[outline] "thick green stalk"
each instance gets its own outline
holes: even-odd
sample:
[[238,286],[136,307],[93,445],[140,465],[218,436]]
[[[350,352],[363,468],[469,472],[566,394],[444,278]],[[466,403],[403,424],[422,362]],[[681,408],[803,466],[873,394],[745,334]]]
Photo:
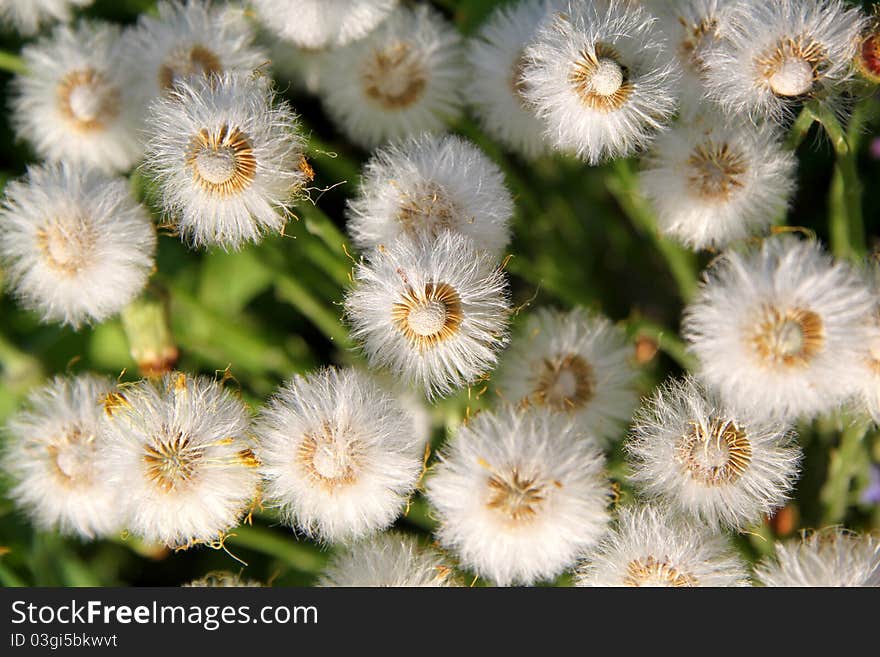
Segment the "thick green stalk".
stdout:
[[25,74],[27,69],[23,60],[19,55],[3,51],[0,51],[0,70],[16,74]]
[[323,569],[328,556],[309,543],[298,542],[291,537],[286,537],[265,527],[244,525],[235,529],[230,533],[225,542],[230,546],[238,546],[272,556],[288,564],[298,571],[306,573],[319,573]]
[[347,331],[341,320],[340,313],[332,311],[325,303],[315,297],[308,289],[293,276],[282,274],[276,279],[275,286],[277,295],[283,301],[290,304],[296,308],[331,340],[335,342],[341,349],[350,348],[352,344]]
[[830,452],[828,471],[825,485],[821,492],[821,501],[824,507],[823,520],[824,525],[833,525],[841,523],[845,518],[847,509],[850,503],[850,490],[852,481],[858,470],[863,464],[867,465],[867,457],[863,458],[864,447],[863,443],[869,424],[863,421],[850,424],[842,433],[838,447]]
[[617,159],[614,163],[613,174],[607,179],[607,187],[629,218],[633,225],[639,232],[652,240],[664,259],[677,285],[681,298],[685,301],[690,300],[696,292],[698,284],[697,263],[694,254],[661,236],[653,214],[646,200],[639,194],[636,176],[629,161]]

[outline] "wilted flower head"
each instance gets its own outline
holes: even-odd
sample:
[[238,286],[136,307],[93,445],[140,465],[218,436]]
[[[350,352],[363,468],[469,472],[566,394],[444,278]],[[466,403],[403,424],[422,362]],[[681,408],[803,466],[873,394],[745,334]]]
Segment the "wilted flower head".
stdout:
[[359,196],[348,203],[348,228],[356,245],[363,249],[389,244],[402,235],[413,237],[434,237],[442,231],[457,232],[471,238],[475,246],[498,256],[507,245],[510,238],[508,224],[513,213],[513,199],[505,186],[502,171],[474,145],[456,136],[434,136],[427,134],[380,148],[366,165],[361,181]]
[[527,61],[525,50],[533,38],[538,27],[551,9],[560,0],[521,0],[515,4],[500,6],[495,10],[468,44],[467,60],[470,66],[469,82],[465,90],[467,99],[472,106],[486,132],[526,158],[534,158],[549,150],[543,134],[544,126],[538,119],[524,94],[525,82],[523,76]]
[[177,82],[226,73],[249,74],[268,62],[267,55],[254,45],[255,32],[242,9],[205,0],[191,0],[170,2],[162,0],[157,6],[157,16],[144,13],[140,15],[137,26],[125,35],[132,56],[137,57],[139,93],[145,100],[162,95],[168,96]]
[[874,534],[859,535],[842,529],[830,528],[820,531],[806,533],[799,539],[776,544],[776,559],[766,559],[756,566],[755,575],[760,585],[777,587],[880,587],[880,539]]
[[778,122],[790,115],[794,106],[806,99],[814,98],[834,104],[841,92],[843,84],[852,76],[853,60],[860,44],[860,37],[866,18],[860,9],[840,0],[744,0],[732,8],[723,40],[705,55],[706,85],[709,94],[723,109],[736,114],[746,113],[755,118],[766,118]]
[[224,248],[240,248],[245,241],[258,241],[266,231],[279,231],[285,226],[289,207],[308,179],[303,157],[304,139],[300,132],[297,117],[286,102],[278,102],[269,83],[263,79],[241,74],[224,74],[218,77],[196,78],[178,83],[168,96],[154,101],[148,120],[148,148],[144,167],[158,180],[163,208],[184,238],[196,246],[220,245]]
[[517,410],[508,406],[497,413],[484,411],[462,427],[444,450],[427,483],[427,495],[439,521],[437,536],[441,545],[455,554],[464,566],[500,585],[529,584],[554,578],[573,565],[584,552],[598,541],[608,521],[607,507],[611,490],[604,473],[604,457],[569,418],[543,409]]
[[253,0],[253,4],[261,21],[279,37],[303,48],[315,49],[341,46],[365,36],[380,24],[397,4],[398,0]]
[[0,257],[13,292],[30,309],[40,314],[43,320],[66,323],[76,328],[86,323],[99,322],[118,312],[143,289],[154,263],[156,236],[147,211],[132,198],[126,180],[109,178],[92,171],[77,170],[65,165],[30,166],[23,180],[8,182],[0,215]]
[[545,136],[557,149],[574,152],[592,165],[609,158],[626,156],[648,144],[657,132],[667,124],[677,108],[678,66],[664,54],[666,45],[652,17],[643,9],[624,0],[572,3],[563,11],[553,13],[544,21],[531,45],[526,50],[526,63],[522,76],[525,97],[545,124]]
[[318,586],[327,587],[447,587],[460,585],[445,557],[436,549],[421,546],[416,538],[397,532],[386,532],[351,545],[334,556],[318,582]]
[[225,571],[217,571],[208,574],[203,577],[182,585],[184,587],[209,587],[213,588],[238,587],[261,587],[265,585],[257,580],[245,579],[241,575]]
[[121,528],[120,503],[116,489],[109,485],[98,467],[104,452],[98,436],[103,410],[99,400],[114,387],[112,380],[86,375],[70,378],[57,378],[31,393],[25,407],[12,417],[8,424],[3,466],[14,482],[9,495],[31,518],[38,527],[87,538],[109,534]]
[[815,416],[833,409],[855,391],[857,377],[851,376],[863,363],[865,350],[870,338],[869,323],[874,304],[868,289],[852,269],[826,255],[818,243],[786,236],[767,239],[759,249],[726,253],[706,274],[701,290],[685,312],[683,330],[700,362],[700,376],[712,387],[717,389],[726,405],[745,417],[772,415],[780,420]]
[[864,78],[874,84],[880,84],[880,9],[874,4],[875,9],[864,29],[855,61],[856,67]]
[[419,6],[412,9],[403,6],[394,10],[388,19],[366,37],[345,47],[329,52],[326,58],[321,92],[327,112],[339,127],[353,141],[363,146],[372,147],[386,140],[415,135],[425,131],[442,131],[446,122],[459,114],[461,106],[461,88],[464,83],[465,70],[462,63],[461,40],[454,27],[429,6]]
[[732,548],[725,536],[697,524],[691,524],[655,505],[633,505],[619,509],[615,527],[587,557],[577,574],[576,585],[591,587],[728,587],[749,585],[745,565]]
[[606,445],[620,437],[623,427],[629,420],[637,400],[637,394],[634,386],[636,373],[632,363],[632,350],[622,330],[617,328],[606,318],[579,308],[566,312],[542,308],[530,315],[501,358],[498,372],[493,378],[496,389],[507,402],[516,403],[523,400],[571,416],[585,433]]
[[123,386],[106,396],[103,402],[106,418],[102,430],[106,457],[103,461],[106,476],[120,494],[120,502],[124,505],[128,530],[147,541],[161,543],[174,548],[185,548],[198,543],[214,543],[222,540],[226,532],[238,524],[256,496],[259,477],[249,432],[249,417],[244,403],[213,379],[171,372],[158,382],[145,381]]
[[9,25],[13,27],[23,35],[27,36],[35,34],[43,25],[54,22],[67,22],[71,19],[72,9],[76,7],[84,7],[89,5],[95,0],[1,0],[0,5],[0,24]]
[[625,445],[631,459],[631,480],[647,495],[661,499],[678,512],[697,517],[701,522],[740,529],[772,513],[786,502],[797,478],[801,452],[790,429],[779,422],[732,415],[716,397],[693,379],[687,378],[681,381],[673,381],[660,388],[636,416],[632,436]]
[[313,537],[330,543],[357,539],[387,527],[401,514],[422,470],[424,442],[415,432],[412,418],[396,400],[381,390],[368,374],[354,369],[325,369],[306,377],[296,376],[281,388],[262,412],[254,430],[260,441],[258,451],[266,484],[266,498],[279,506],[287,523]]
[[386,248],[377,249],[355,269],[353,288],[346,295],[345,307],[353,338],[361,342],[371,365],[388,368],[406,382],[420,386],[431,395],[443,396],[458,388],[474,382],[495,365],[498,351],[507,343],[507,329],[510,311],[506,278],[493,257],[477,250],[467,238],[455,233],[444,232],[435,239],[400,239]]
[[767,229],[785,210],[795,187],[796,157],[781,144],[779,135],[774,125],[755,126],[747,122],[719,121],[719,117],[705,110],[694,116],[686,116],[671,130],[659,136],[640,180],[641,188],[654,207],[661,230],[693,248],[720,247]]
[[17,135],[28,141],[40,156],[49,160],[88,166],[110,173],[128,170],[138,161],[143,150],[138,133],[141,123],[141,105],[132,89],[131,79],[135,64],[126,58],[118,27],[109,24],[82,22],[75,27],[57,26],[52,34],[24,47],[22,55],[27,71],[13,79],[12,118]]

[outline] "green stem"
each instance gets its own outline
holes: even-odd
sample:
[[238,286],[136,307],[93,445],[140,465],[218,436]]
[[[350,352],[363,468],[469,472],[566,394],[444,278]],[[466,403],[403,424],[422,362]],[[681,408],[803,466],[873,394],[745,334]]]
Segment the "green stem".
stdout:
[[614,164],[613,174],[607,179],[607,187],[639,232],[652,240],[664,259],[677,285],[681,297],[686,303],[695,294],[698,285],[697,264],[695,255],[660,235],[654,216],[646,200],[638,192],[637,179],[630,162],[626,160],[616,160]]
[[327,559],[326,555],[310,544],[296,541],[290,537],[283,536],[276,532],[263,527],[243,525],[233,530],[226,539],[226,543],[232,546],[238,546],[272,556],[288,564],[298,571],[308,573],[319,573],[324,567]]
[[824,508],[823,519],[823,524],[827,526],[841,523],[845,518],[850,499],[851,482],[862,461],[859,457],[863,449],[863,442],[869,425],[865,422],[854,422],[843,431],[838,448],[831,450],[827,478],[821,493],[821,500]]
[[0,332],[0,372],[4,381],[18,391],[23,391],[43,378],[43,371],[41,363],[38,359],[22,350]]
[[276,279],[275,287],[279,298],[295,307],[330,339],[336,343],[340,348],[349,348],[352,344],[347,331],[341,321],[339,314],[330,310],[326,305],[314,297],[308,289],[292,276],[282,274]]
[[829,231],[832,252],[836,257],[861,260],[867,252],[865,235],[862,202],[863,187],[859,178],[857,164],[858,149],[857,144],[865,109],[857,109],[852,118],[848,132],[844,130],[836,116],[826,107],[819,103],[810,103],[803,109],[820,123],[828,136],[836,155],[835,171],[831,186],[829,204]]
[[16,74],[25,74],[27,69],[23,59],[19,55],[0,50],[0,70]]
[[786,140],[786,147],[793,151],[797,149],[806,137],[815,122],[815,115],[808,107],[804,107],[793,124]]

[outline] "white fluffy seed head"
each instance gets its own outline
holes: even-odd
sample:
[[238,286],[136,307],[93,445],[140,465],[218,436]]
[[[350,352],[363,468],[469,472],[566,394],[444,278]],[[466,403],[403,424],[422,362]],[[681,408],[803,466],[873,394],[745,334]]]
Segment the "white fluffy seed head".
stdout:
[[208,587],[212,588],[241,587],[261,587],[265,585],[257,580],[246,579],[241,575],[226,571],[217,571],[209,573],[203,577],[182,585],[184,587]]
[[445,556],[435,548],[422,546],[415,537],[397,532],[386,532],[353,544],[334,556],[316,584],[322,587],[440,587],[461,586]]
[[769,119],[777,123],[792,115],[794,109],[806,98],[815,98],[836,108],[840,103],[840,95],[853,73],[852,62],[861,42],[860,36],[867,19],[861,9],[841,0],[781,0],[774,2],[750,1],[733,4],[723,40],[705,56],[707,93],[725,110],[735,114],[748,114],[754,119]]
[[781,420],[812,417],[832,410],[856,392],[858,377],[851,376],[864,362],[864,350],[871,340],[870,319],[875,304],[865,283],[848,265],[831,260],[818,243],[786,236],[766,239],[760,248],[724,254],[707,272],[700,291],[685,311],[683,330],[692,351],[700,360],[700,375],[708,385],[718,390],[724,403],[743,418],[772,417]]
[[641,189],[653,205],[662,231],[694,249],[719,248],[765,230],[786,210],[796,184],[796,156],[782,146],[777,129],[771,124],[756,126],[748,122],[719,121],[716,113],[704,109],[697,114],[685,117],[669,131],[658,137],[640,179]]
[[402,511],[421,474],[424,440],[414,429],[413,418],[397,401],[382,390],[369,374],[352,369],[326,369],[305,377],[296,376],[283,386],[262,412],[254,428],[259,440],[258,454],[262,463],[261,470],[266,480],[265,495],[269,502],[278,506],[288,524],[314,538],[331,543],[355,540],[390,526]]
[[168,96],[153,101],[147,123],[148,147],[143,168],[158,181],[161,203],[168,218],[178,229],[183,237],[196,247],[218,245],[227,249],[238,249],[246,242],[260,240],[265,232],[282,230],[287,220],[290,206],[298,196],[309,178],[303,155],[305,141],[300,131],[297,117],[287,103],[277,101],[273,89],[266,80],[242,74],[225,74],[217,77],[192,79],[178,83]]
[[130,55],[136,59],[138,76],[135,80],[142,102],[147,103],[155,97],[168,96],[175,85],[182,81],[226,73],[251,74],[269,61],[267,55],[254,44],[255,33],[245,11],[241,7],[227,6],[207,0],[187,0],[183,2],[170,2],[162,0],[157,6],[157,16],[142,12],[137,23],[126,35]]
[[118,312],[143,289],[154,263],[156,236],[147,211],[132,198],[126,180],[106,177],[94,171],[78,170],[63,164],[30,167],[23,179],[8,183],[0,215],[0,256],[11,288],[25,306],[41,315],[43,321],[61,322],[77,328],[85,324],[102,321]]
[[249,433],[249,415],[244,403],[213,379],[172,372],[156,382],[146,381],[121,386],[103,400],[105,419],[101,431],[106,453],[103,464],[109,484],[121,492],[120,501],[124,508],[128,530],[147,541],[159,543],[175,548],[185,548],[200,543],[212,544],[221,540],[243,517],[256,495],[259,480],[258,465]]
[[443,396],[484,376],[496,364],[498,351],[506,345],[510,310],[507,279],[492,256],[475,248],[469,239],[456,233],[444,232],[434,240],[401,238],[386,248],[378,249],[356,267],[353,287],[346,295],[345,310],[353,338],[361,343],[371,365],[386,368],[405,383],[419,386],[431,396]]
[[461,39],[454,27],[429,6],[420,6],[415,8],[399,7],[377,28],[363,39],[328,53],[325,62],[321,92],[326,110],[337,125],[352,141],[366,147],[373,147],[389,139],[398,139],[422,133],[443,131],[447,121],[454,119],[461,112],[461,91],[466,74],[463,64]]
[[29,36],[37,33],[42,26],[56,22],[67,22],[71,20],[73,8],[89,6],[95,0],[1,0],[0,5],[0,23],[11,26],[24,36]]
[[867,412],[876,424],[880,425],[880,263],[874,261],[868,264],[863,274],[863,278],[875,301],[874,308],[870,318],[868,327],[869,335],[868,340],[862,351],[862,358],[860,368],[854,373],[858,375],[860,395],[856,398],[856,405],[860,405],[862,410]]
[[434,237],[444,231],[456,232],[470,238],[477,247],[499,256],[510,240],[509,222],[513,213],[513,200],[504,183],[504,177],[500,169],[474,145],[456,136],[433,136],[427,134],[378,149],[366,166],[361,180],[359,196],[348,203],[348,229],[356,246],[365,249],[390,244],[400,236],[417,237]]
[[633,365],[633,351],[622,330],[617,328],[606,318],[579,308],[566,312],[542,308],[531,314],[512,340],[509,349],[502,354],[498,370],[493,377],[494,386],[503,399],[511,403],[526,401],[572,418],[580,428],[605,446],[619,440],[637,402],[635,383],[637,373]]
[[113,382],[107,379],[86,375],[69,378],[58,378],[31,393],[25,406],[8,421],[2,465],[14,483],[8,494],[40,529],[70,534],[89,539],[99,536],[107,536],[121,528],[121,514],[117,491],[103,477],[99,465],[104,456],[104,450],[99,439],[99,428],[103,414],[100,399],[113,388]]
[[142,118],[142,105],[133,91],[131,79],[135,72],[134,62],[127,58],[119,28],[105,23],[80,22],[76,27],[58,26],[52,34],[22,48],[22,56],[28,72],[16,76],[13,83],[12,120],[17,135],[30,143],[42,158],[95,168],[108,173],[122,172],[131,168],[141,156],[143,148],[138,135]]
[[840,528],[829,528],[824,530],[808,533],[800,538],[783,543],[777,543],[775,559],[765,559],[756,566],[755,577],[761,585],[775,587],[880,587],[880,538],[875,534],[858,535]]
[[677,108],[678,65],[665,54],[666,45],[654,19],[642,8],[620,0],[608,2],[574,3],[548,16],[543,22],[534,40],[526,50],[526,64],[523,71],[524,95],[545,125],[545,137],[558,149],[572,152],[593,165],[609,158],[626,156],[648,144],[669,121]]
[[588,556],[577,572],[576,585],[588,587],[725,587],[748,586],[747,569],[724,535],[698,524],[692,524],[656,505],[633,505],[619,509],[615,527]]
[[801,452],[794,433],[787,425],[771,420],[758,420],[731,414],[715,395],[691,377],[663,385],[637,414],[632,434],[625,446],[630,458],[631,480],[645,495],[661,500],[677,512],[714,527],[742,529],[780,508],[788,498],[798,477]]
[[471,68],[468,84],[465,89],[466,97],[487,133],[527,159],[534,159],[549,150],[543,135],[543,127],[525,97],[523,73],[527,62],[525,50],[533,38],[537,28],[558,0],[521,0],[515,4],[498,7],[469,42],[467,60]]
[[570,419],[543,409],[517,410],[508,406],[496,413],[484,411],[461,427],[442,454],[427,482],[427,494],[438,520],[437,537],[441,545],[457,556],[463,566],[499,585],[531,584],[552,579],[571,567],[582,554],[596,543],[607,525],[610,487],[604,473],[604,458],[589,438]]
[[339,47],[364,37],[377,27],[397,5],[398,0],[252,0],[257,15],[267,28],[281,38],[303,48],[315,49],[329,47]]

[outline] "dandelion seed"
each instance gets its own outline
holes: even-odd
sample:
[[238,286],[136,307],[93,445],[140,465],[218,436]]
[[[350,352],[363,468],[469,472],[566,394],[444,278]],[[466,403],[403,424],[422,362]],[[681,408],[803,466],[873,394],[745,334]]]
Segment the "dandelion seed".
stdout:
[[732,415],[715,396],[692,378],[668,383],[659,389],[637,414],[632,436],[625,445],[630,458],[633,483],[645,494],[660,499],[682,514],[693,516],[710,525],[742,529],[781,507],[789,497],[798,475],[801,452],[795,441],[795,434],[787,425],[771,420],[764,421]]
[[509,309],[507,280],[490,255],[476,250],[466,237],[445,231],[434,240],[399,240],[387,248],[375,251],[369,260],[356,266],[354,286],[346,296],[345,307],[353,338],[361,343],[372,366],[387,368],[406,383],[420,386],[432,396],[443,396],[475,381],[495,365],[498,351],[506,344]]
[[490,16],[479,32],[468,44],[467,60],[471,66],[470,79],[465,91],[468,102],[472,105],[486,132],[509,148],[529,159],[534,159],[549,150],[543,134],[544,127],[535,114],[524,94],[525,84],[523,76],[527,61],[525,50],[534,37],[538,26],[559,0],[522,0],[515,5],[498,7]]
[[769,119],[778,123],[791,115],[795,106],[805,100],[814,98],[834,106],[839,105],[840,94],[852,74],[852,62],[860,44],[860,35],[867,21],[861,10],[839,0],[779,0],[775,2],[749,0],[734,5],[729,16],[729,25],[721,42],[705,56],[707,92],[722,108],[736,114],[748,114],[756,119]]
[[458,232],[470,238],[476,246],[498,256],[508,244],[510,237],[508,224],[513,213],[513,201],[505,185],[502,171],[475,146],[458,137],[425,135],[400,143],[394,143],[378,150],[367,164],[362,177],[359,196],[348,203],[348,228],[356,245],[363,249],[389,244],[402,235],[413,237],[435,237],[442,231]]
[[143,148],[137,134],[141,119],[140,104],[131,87],[133,65],[124,55],[119,28],[108,24],[81,22],[76,27],[58,26],[50,35],[24,47],[22,55],[27,71],[13,81],[12,121],[18,136],[28,141],[42,158],[95,168],[109,174],[129,170],[141,156]]
[[851,372],[858,371],[871,336],[869,328],[873,302],[867,287],[847,265],[833,261],[818,244],[785,236],[766,240],[760,248],[741,253],[727,252],[706,274],[702,288],[685,313],[683,331],[700,363],[700,375],[710,386],[717,389],[726,405],[743,417],[772,416],[780,420],[811,417],[833,410],[854,393],[858,384]]
[[690,524],[660,507],[652,505],[621,507],[614,529],[587,557],[577,573],[576,585],[588,587],[725,587],[748,586],[748,578],[745,565],[732,548],[725,536],[702,526]]
[[308,180],[301,166],[305,141],[299,130],[298,119],[286,102],[276,102],[273,90],[264,80],[241,75],[224,74],[220,77],[197,79],[179,83],[168,97],[154,101],[148,121],[149,145],[144,168],[158,180],[165,212],[181,231],[183,237],[197,247],[213,245],[236,249],[248,241],[259,241],[266,231],[281,231],[286,222],[289,208]]
[[305,48],[339,47],[366,36],[382,22],[397,5],[398,0],[254,0],[253,4],[259,17],[266,27],[280,38]]
[[396,532],[387,532],[357,543],[336,554],[319,580],[318,586],[327,587],[440,587],[461,586],[443,555],[435,549],[422,547],[414,537]]
[[268,61],[267,55],[253,44],[255,35],[243,9],[213,3],[208,0],[188,0],[184,2],[160,2],[157,6],[157,16],[141,13],[137,26],[126,35],[131,54],[138,59],[140,73],[138,77],[139,95],[146,100],[161,96],[169,96],[178,82],[227,73],[248,75]]
[[502,356],[498,371],[494,378],[496,388],[505,399],[513,404],[522,400],[571,416],[586,433],[606,446],[620,437],[623,427],[628,421],[636,404],[637,394],[634,386],[636,373],[631,361],[632,349],[627,343],[625,335],[605,318],[578,308],[566,313],[542,308],[531,315]]
[[716,116],[704,111],[694,116],[689,116],[668,132],[659,136],[640,180],[641,188],[654,207],[661,230],[694,249],[721,247],[767,229],[785,210],[795,187],[796,157],[782,146],[777,131],[773,125],[756,126],[731,122],[719,122]]
[[670,120],[677,108],[677,82],[680,75],[677,66],[665,53],[665,43],[652,17],[643,9],[619,0],[597,3],[572,3],[565,12],[557,12],[544,21],[531,45],[526,50],[526,65],[523,71],[524,94],[545,126],[545,136],[557,149],[573,152],[592,165],[606,159],[626,156],[647,145]]
[[30,166],[24,178],[7,184],[0,214],[0,256],[12,290],[26,307],[40,314],[44,321],[61,322],[78,328],[84,324],[102,321],[118,312],[143,289],[154,263],[156,236],[147,211],[131,197],[125,179],[108,178],[96,172],[76,170],[66,165]]
[[777,544],[775,559],[765,559],[756,566],[755,575],[760,585],[777,587],[880,587],[880,541],[875,534],[860,535],[838,528],[830,528],[820,531],[807,533],[799,539]]
[[438,518],[437,536],[441,545],[456,555],[464,566],[500,585],[529,584],[554,578],[573,565],[580,555],[597,542],[608,521],[607,505],[610,487],[605,477],[603,456],[568,418],[543,409],[530,409],[524,412],[508,407],[496,413],[484,411],[462,427],[447,446],[427,483],[428,499]]
[[55,530],[89,539],[99,536],[108,536],[121,527],[120,505],[116,491],[101,475],[98,464],[104,456],[98,433],[103,410],[98,400],[114,387],[111,380],[88,375],[72,378],[58,378],[31,393],[25,406],[8,423],[3,465],[13,481],[10,496],[42,530]]
[[265,585],[256,580],[246,579],[240,575],[225,571],[218,571],[210,573],[203,577],[182,585],[184,587],[209,587],[213,588],[240,587],[262,587]]
[[443,130],[446,122],[457,117],[461,109],[461,91],[465,77],[461,49],[461,39],[454,28],[430,7],[422,6],[413,9],[399,7],[375,30],[362,40],[328,53],[323,73],[322,96],[327,111],[336,124],[356,143],[371,148],[389,139],[398,139],[424,132],[438,132]]
[[107,455],[104,465],[111,485],[121,492],[129,530],[141,538],[176,548],[218,541],[242,519],[256,494],[258,483],[257,461],[249,434],[249,419],[245,405],[213,379],[170,373],[158,382],[144,381],[124,387],[106,399],[103,438]]
[[71,20],[72,11],[74,8],[85,7],[92,4],[93,0],[3,0],[0,4],[0,23],[13,27],[24,36],[29,36],[37,33],[44,25],[56,22],[67,22]]
[[368,374],[352,369],[326,369],[306,377],[295,377],[281,389],[262,412],[254,430],[260,440],[259,454],[265,479],[267,499],[279,505],[287,523],[315,538],[328,542],[348,541],[361,538],[390,526],[402,511],[421,473],[424,443],[414,430],[413,419],[394,399],[381,390]]

